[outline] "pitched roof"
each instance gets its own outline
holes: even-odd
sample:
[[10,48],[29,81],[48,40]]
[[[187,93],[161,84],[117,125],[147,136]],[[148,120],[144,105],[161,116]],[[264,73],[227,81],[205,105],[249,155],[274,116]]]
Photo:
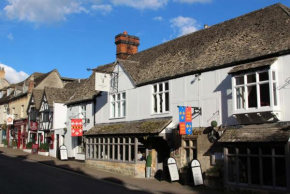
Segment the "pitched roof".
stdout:
[[244,142],[287,142],[290,136],[290,125],[289,123],[283,124],[285,123],[272,123],[270,124],[251,125],[245,126],[240,126],[240,128],[230,127],[227,128],[221,137],[218,142],[222,143],[226,143],[233,142],[231,143]]
[[273,64],[277,59],[277,57],[273,57],[275,58],[271,58],[257,61],[250,63],[248,63],[236,66],[231,70],[230,69],[229,74],[235,73],[248,70],[253,69],[255,69],[261,67],[269,66]]
[[35,107],[38,111],[40,108],[41,102],[43,94],[43,91],[45,90],[40,89],[42,90],[37,89],[33,89],[32,94],[34,100],[35,106]]
[[70,98],[66,103],[67,104],[71,104],[78,103],[83,101],[92,100],[94,96],[98,94],[100,92],[95,90],[95,74],[94,71],[91,75],[82,85],[75,89],[73,94]]
[[76,80],[72,82],[65,84],[64,89],[75,89],[85,83],[87,79],[79,79],[81,80]]
[[218,24],[202,30],[180,37],[173,40],[151,48],[130,56],[126,62],[120,62],[131,77],[137,86],[172,78],[214,69],[242,64],[260,59],[281,55],[286,53],[290,53],[290,8],[280,4],[276,4],[271,6],[261,9],[227,21]]
[[48,102],[49,106],[53,106],[53,102],[58,103],[63,103],[65,102],[73,95],[74,91],[75,90],[61,88],[45,87],[44,88],[44,92]]
[[172,117],[167,117],[163,118],[158,118],[150,119],[135,121],[123,122],[106,124],[102,124],[96,125],[89,130],[85,135],[95,135],[116,134],[155,134],[159,133],[164,129],[171,123],[172,119]]
[[112,73],[114,69],[115,65],[115,62],[110,63],[105,65],[98,66],[97,68],[93,69],[94,71],[102,73]]

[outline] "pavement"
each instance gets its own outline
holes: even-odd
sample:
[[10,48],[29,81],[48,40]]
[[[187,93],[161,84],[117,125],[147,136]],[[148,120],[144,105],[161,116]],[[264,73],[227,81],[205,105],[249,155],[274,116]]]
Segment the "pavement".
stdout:
[[0,147],[0,154],[12,157],[18,157],[52,167],[71,172],[75,173],[95,179],[100,180],[114,184],[120,184],[128,188],[132,188],[138,190],[144,190],[148,191],[152,193],[173,194],[221,194],[222,192],[217,190],[211,189],[204,186],[198,186],[198,187],[186,185],[181,185],[180,183],[176,182],[171,183],[166,181],[160,181],[153,178],[148,179],[144,178],[135,178],[114,173],[100,170],[92,169],[85,166],[84,162],[74,160],[62,161],[52,157],[48,156],[42,156],[37,154],[33,154],[27,153],[17,149],[7,148]]

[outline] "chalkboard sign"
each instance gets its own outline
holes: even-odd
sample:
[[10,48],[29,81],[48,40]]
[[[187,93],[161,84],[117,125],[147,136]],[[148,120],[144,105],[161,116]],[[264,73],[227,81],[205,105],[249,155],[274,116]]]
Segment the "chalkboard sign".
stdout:
[[32,154],[38,154],[39,145],[37,144],[32,144]]
[[177,166],[176,161],[174,158],[170,157],[167,160],[167,164],[171,180],[172,181],[178,181],[179,179],[179,175]]
[[200,162],[197,160],[192,160],[191,164],[193,179],[194,179],[194,183],[196,186],[199,185],[203,185],[203,179],[201,169]]
[[68,160],[67,151],[67,150],[66,146],[62,145],[61,147],[60,145],[60,159],[63,160]]

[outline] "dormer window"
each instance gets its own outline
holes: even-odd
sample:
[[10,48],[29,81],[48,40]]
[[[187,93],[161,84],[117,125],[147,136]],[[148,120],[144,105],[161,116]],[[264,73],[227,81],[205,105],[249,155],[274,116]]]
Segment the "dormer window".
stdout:
[[237,75],[232,77],[233,88],[234,110],[236,112],[241,112],[247,110],[251,111],[252,110],[259,109],[261,110],[266,109],[273,108],[278,106],[277,77],[277,72],[272,69],[266,69],[264,70],[255,71]]
[[7,96],[9,96],[11,92],[11,88],[7,89]]
[[0,98],[4,97],[3,96],[3,91],[1,91],[0,94]]

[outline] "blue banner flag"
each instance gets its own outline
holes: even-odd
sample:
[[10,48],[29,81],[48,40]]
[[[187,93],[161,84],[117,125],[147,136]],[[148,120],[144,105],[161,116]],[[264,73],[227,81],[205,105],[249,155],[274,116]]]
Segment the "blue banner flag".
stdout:
[[192,122],[186,122],[185,126],[186,124],[186,133],[187,135],[191,135],[192,133]]
[[185,118],[185,107],[183,106],[179,106],[179,131],[180,135],[185,135],[186,133]]
[[185,107],[183,106],[179,106],[179,122],[185,122]]

